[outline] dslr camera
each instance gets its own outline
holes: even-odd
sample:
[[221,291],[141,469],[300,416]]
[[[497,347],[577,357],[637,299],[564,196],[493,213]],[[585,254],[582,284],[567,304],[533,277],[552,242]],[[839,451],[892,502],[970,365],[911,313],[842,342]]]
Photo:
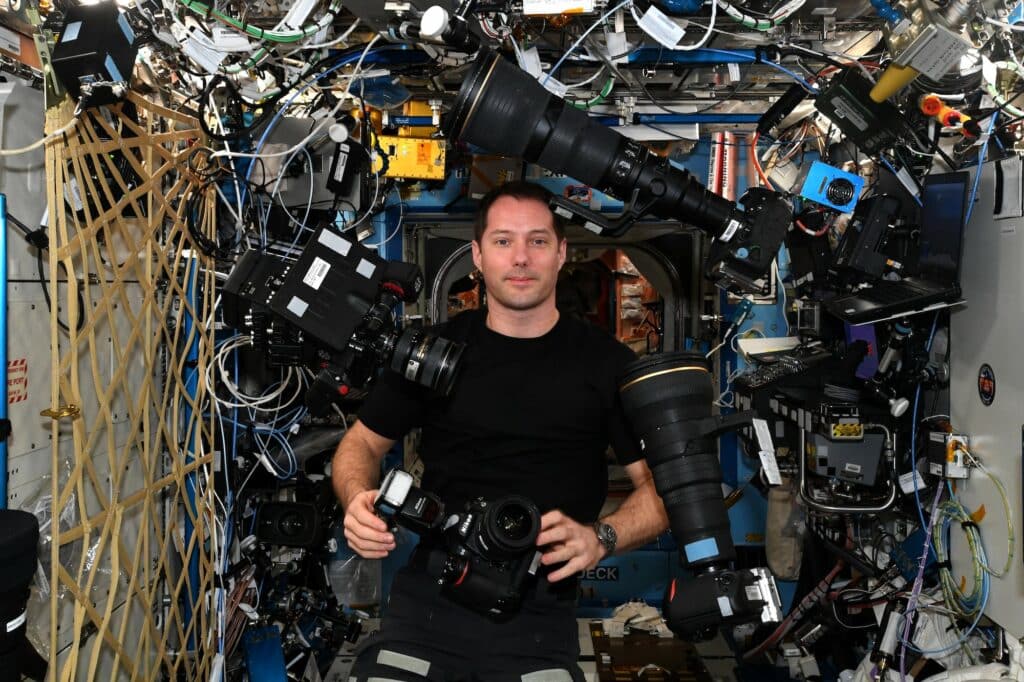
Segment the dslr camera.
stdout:
[[446,514],[444,505],[437,496],[417,488],[410,474],[397,468],[389,472],[382,483],[374,504],[376,510],[390,525],[403,527],[429,539],[432,535],[441,542],[429,552],[426,572],[436,579],[446,597],[463,606],[498,620],[511,616],[519,609],[524,591],[530,581],[535,579],[541,556],[535,545],[540,529],[540,512],[533,502],[522,496],[509,495],[490,500],[479,498],[471,500],[460,513]]

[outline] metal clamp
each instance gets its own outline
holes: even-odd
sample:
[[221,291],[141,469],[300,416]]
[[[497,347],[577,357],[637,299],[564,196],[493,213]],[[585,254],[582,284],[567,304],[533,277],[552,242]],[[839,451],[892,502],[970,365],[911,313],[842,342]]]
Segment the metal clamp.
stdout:
[[49,417],[55,420],[69,418],[76,419],[81,417],[81,409],[76,404],[68,404],[55,409],[48,408],[40,412],[40,416]]

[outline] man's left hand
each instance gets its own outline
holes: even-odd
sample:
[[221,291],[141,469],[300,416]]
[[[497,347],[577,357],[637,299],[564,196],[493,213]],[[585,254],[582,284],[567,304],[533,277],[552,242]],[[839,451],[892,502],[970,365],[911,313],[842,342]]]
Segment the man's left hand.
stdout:
[[604,546],[598,541],[596,533],[592,526],[580,524],[560,511],[554,510],[544,514],[541,518],[541,530],[537,539],[537,544],[542,550],[541,564],[546,565],[568,562],[563,566],[548,575],[548,581],[555,582],[596,566],[606,553]]

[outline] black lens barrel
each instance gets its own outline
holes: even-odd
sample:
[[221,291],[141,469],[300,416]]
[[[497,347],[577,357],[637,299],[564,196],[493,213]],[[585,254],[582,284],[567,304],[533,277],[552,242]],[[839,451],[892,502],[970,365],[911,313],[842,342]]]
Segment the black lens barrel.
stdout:
[[720,236],[741,215],[734,203],[711,192],[686,171],[651,153],[646,147],[591,119],[587,113],[549,92],[533,77],[495,52],[482,51],[469,71],[445,125],[446,134],[498,154],[519,157],[565,175],[627,201],[638,191],[637,199],[646,211],[663,218],[692,224],[714,236]]
[[667,512],[672,533],[678,545],[683,563],[694,569],[724,565],[736,557],[721,488],[722,475],[716,449],[716,439],[707,434],[706,421],[711,415],[713,392],[709,363],[701,353],[677,352],[646,357],[628,365],[620,385],[620,393],[626,417],[640,442],[651,470],[657,492],[661,496]]
[[391,368],[409,380],[431,389],[444,396],[449,394],[460,370],[460,360],[465,349],[465,345],[428,332],[422,329],[406,328],[401,334],[395,344],[390,363]]

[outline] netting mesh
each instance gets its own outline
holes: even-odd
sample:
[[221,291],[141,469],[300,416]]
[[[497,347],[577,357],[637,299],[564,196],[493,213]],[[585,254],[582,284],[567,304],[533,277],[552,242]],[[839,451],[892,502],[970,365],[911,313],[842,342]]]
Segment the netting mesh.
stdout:
[[[53,518],[73,519],[55,532],[50,548],[50,679],[208,679],[216,646],[216,621],[210,596],[217,540],[211,474],[213,427],[207,404],[206,369],[213,355],[214,263],[195,246],[211,237],[213,202],[204,182],[193,167],[202,134],[195,120],[132,95],[123,103],[83,112],[76,128],[50,142],[46,154],[49,214],[52,382],[51,386]],[[47,130],[58,130],[73,116],[70,103],[47,112]]]

